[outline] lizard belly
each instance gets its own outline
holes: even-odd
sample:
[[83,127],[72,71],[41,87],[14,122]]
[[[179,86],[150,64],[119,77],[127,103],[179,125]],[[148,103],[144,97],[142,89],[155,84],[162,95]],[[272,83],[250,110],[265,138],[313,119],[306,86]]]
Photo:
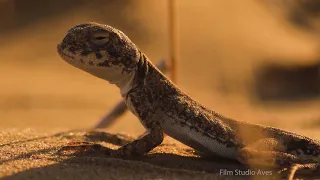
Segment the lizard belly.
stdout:
[[171,137],[181,142],[186,145],[191,147],[201,152],[219,156],[232,159],[236,159],[237,152],[235,148],[231,147],[228,147],[215,139],[199,131],[193,127],[184,123],[180,123],[185,121],[184,120],[178,119],[171,119],[173,118],[166,115],[165,114],[160,122],[165,133]]

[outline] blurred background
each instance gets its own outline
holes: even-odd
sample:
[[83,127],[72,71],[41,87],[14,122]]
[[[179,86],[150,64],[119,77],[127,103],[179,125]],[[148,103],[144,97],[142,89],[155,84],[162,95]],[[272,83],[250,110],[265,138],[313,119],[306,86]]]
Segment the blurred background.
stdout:
[[[251,122],[269,125],[295,131],[315,138],[319,138],[320,118],[320,44],[319,37],[320,27],[319,22],[320,2],[313,0],[249,0],[245,1],[203,0],[197,2],[190,0],[176,0],[179,51],[178,86],[203,104],[227,116]],[[0,128],[85,128],[94,126],[121,98],[118,89],[104,81],[83,72],[65,63],[57,54],[56,47],[71,27],[77,24],[92,21],[111,25],[121,30],[131,38],[154,63],[168,56],[168,1],[132,0],[94,0],[90,1],[84,0],[0,0]],[[137,119],[131,113],[127,113],[108,129],[109,131],[139,134],[144,131]]]

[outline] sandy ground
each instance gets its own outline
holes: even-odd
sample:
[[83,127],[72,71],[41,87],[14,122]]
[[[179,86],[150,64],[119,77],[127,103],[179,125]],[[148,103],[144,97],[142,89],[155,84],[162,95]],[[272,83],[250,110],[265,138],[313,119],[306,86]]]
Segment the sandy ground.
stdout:
[[[181,144],[168,137],[166,137],[162,145],[158,147],[143,157],[126,159],[118,159],[107,157],[101,154],[87,154],[73,155],[72,152],[58,152],[59,148],[71,141],[87,141],[99,143],[111,148],[117,148],[117,146],[132,140],[132,137],[122,134],[109,134],[102,136],[100,132],[91,130],[89,134],[79,130],[69,131],[57,131],[57,133],[40,132],[32,129],[17,130],[16,128],[10,130],[2,131],[0,138],[1,141],[0,150],[1,155],[0,160],[1,164],[0,173],[0,178],[5,180],[28,179],[127,179],[249,179],[249,175],[233,176],[221,173],[226,170],[235,172],[238,171],[246,171],[250,168],[241,165],[236,162],[230,161],[216,157],[210,158],[201,158],[192,149]],[[267,169],[263,169],[263,171],[269,171],[271,175],[257,176],[257,178],[268,179],[275,176],[270,176],[277,173]]]
[[[140,159],[116,159],[99,156],[88,156],[76,157],[56,154],[57,150],[71,140],[80,140],[102,142],[93,137],[84,136],[85,131],[67,132],[73,129],[93,127],[120,99],[119,90],[102,80],[95,78],[72,67],[61,60],[56,52],[56,46],[69,28],[76,24],[91,21],[96,21],[120,28],[155,62],[167,55],[167,32],[164,1],[157,3],[146,0],[141,0],[137,4],[120,12],[128,15],[130,22],[138,22],[138,28],[132,27],[116,18],[112,13],[117,10],[113,7],[100,7],[100,11],[92,11],[85,8],[70,11],[39,22],[35,22],[32,26],[1,36],[0,61],[0,119],[1,125],[0,148],[0,178],[5,179],[177,179],[223,179],[250,178],[246,176],[219,176],[219,169],[229,169],[246,168],[234,162],[216,159],[212,160],[200,158],[190,149],[169,138],[165,138],[165,143],[146,156]],[[285,65],[298,64],[313,64],[317,59],[318,40],[313,36],[293,28],[256,1],[234,2],[205,0],[196,4],[190,0],[179,2],[179,35],[181,62],[179,62],[178,83],[181,88],[204,105],[232,118],[273,126],[297,132],[319,140],[320,129],[319,99],[300,102],[284,102],[268,105],[252,101],[249,86],[253,78],[253,69],[266,61]],[[113,134],[122,132],[136,137],[145,131],[138,120],[130,113],[126,113],[118,121],[105,131]],[[104,142],[106,146],[115,147],[112,143]],[[100,12],[104,12],[102,21]]]

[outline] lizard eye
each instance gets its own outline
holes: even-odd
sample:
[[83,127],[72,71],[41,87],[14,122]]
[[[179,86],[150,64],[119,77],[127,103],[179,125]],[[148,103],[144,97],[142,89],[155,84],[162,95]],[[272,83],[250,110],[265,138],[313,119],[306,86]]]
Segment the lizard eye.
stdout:
[[94,38],[97,40],[102,40],[108,38],[104,36],[99,36]]
[[93,42],[97,45],[104,45],[108,43],[109,41],[109,34],[107,33],[100,32],[92,35]]

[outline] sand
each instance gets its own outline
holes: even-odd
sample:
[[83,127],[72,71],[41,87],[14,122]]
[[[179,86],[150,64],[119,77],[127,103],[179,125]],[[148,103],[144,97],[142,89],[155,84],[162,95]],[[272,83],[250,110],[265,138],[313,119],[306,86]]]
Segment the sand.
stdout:
[[[235,162],[226,162],[221,160],[212,161],[199,157],[192,149],[180,144],[173,140],[167,137],[162,145],[158,147],[147,155],[143,157],[137,158],[118,159],[104,156],[100,154],[83,154],[74,156],[67,152],[61,153],[57,152],[59,148],[71,141],[84,141],[99,142],[106,146],[113,148],[118,148],[109,142],[102,142],[99,134],[92,133],[86,137],[84,131],[58,131],[55,133],[42,132],[32,129],[17,130],[17,129],[2,130],[0,138],[1,143],[0,150],[1,155],[0,160],[1,165],[0,172],[0,178],[5,180],[24,179],[81,179],[85,180],[90,179],[232,179],[236,178],[219,175],[218,169],[228,169],[245,168]],[[131,140],[127,136],[108,134],[111,136],[105,140],[114,141],[115,138],[122,138],[122,140]],[[240,179],[246,177],[237,177]]]
[[[220,170],[226,169],[232,171],[238,169],[249,170],[236,162],[215,158],[201,158],[191,149],[166,136],[164,143],[144,157],[131,159],[118,159],[97,155],[75,156],[57,154],[58,149],[69,142],[82,140],[96,142],[112,148],[118,147],[108,141],[102,142],[93,136],[89,138],[83,135],[88,131],[76,131],[72,129],[91,128],[121,99],[118,88],[81,71],[63,62],[56,52],[56,45],[61,41],[68,29],[76,24],[92,21],[113,25],[124,32],[155,62],[167,56],[167,22],[165,1],[155,3],[148,0],[140,0],[125,8],[110,5],[100,6],[93,5],[58,13],[51,17],[35,21],[30,25],[7,34],[1,34],[0,55],[0,120],[1,124],[0,147],[0,179],[81,179],[85,180],[98,179],[246,179],[250,176],[236,176],[220,175]],[[178,85],[191,96],[209,108],[232,118],[276,127],[296,132],[316,139],[320,138],[320,116],[319,111],[320,103],[319,99],[295,102],[279,102],[271,105],[255,101],[251,86],[256,68],[265,63],[272,63],[284,65],[309,65],[318,62],[318,52],[319,40],[312,34],[297,29],[256,1],[236,2],[204,0],[199,3],[189,0],[179,2],[178,9],[179,17],[179,50],[181,58],[178,71]],[[135,137],[144,132],[142,125],[131,113],[127,113],[105,131],[114,134],[122,132]],[[268,176],[262,176],[258,178],[271,178]]]

